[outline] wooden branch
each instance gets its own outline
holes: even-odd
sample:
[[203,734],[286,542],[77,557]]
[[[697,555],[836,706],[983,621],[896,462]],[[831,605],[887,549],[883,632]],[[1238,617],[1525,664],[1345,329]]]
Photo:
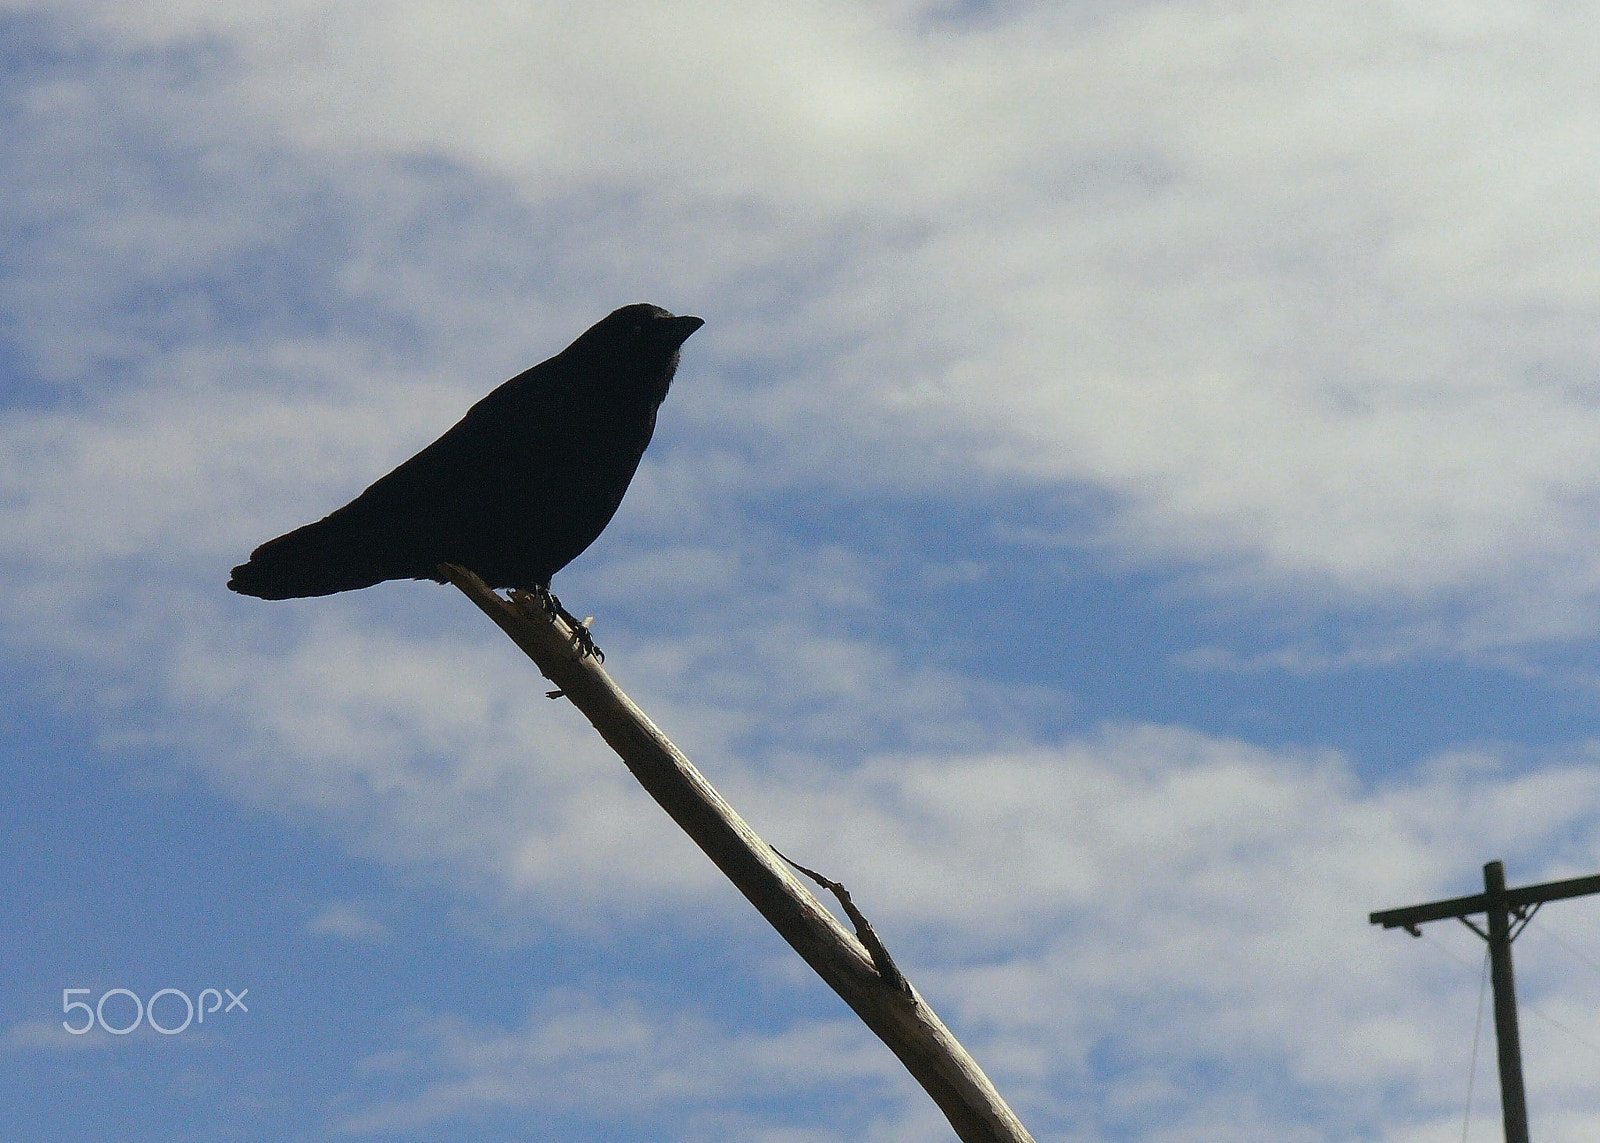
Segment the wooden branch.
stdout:
[[785,862],[834,894],[854,926],[856,937],[867,951],[880,978],[886,985],[909,997],[913,990],[866,917],[862,914],[844,885],[802,865],[787,857],[775,846],[770,848]]
[[[440,572],[479,607],[533,660],[543,674],[585,715],[647,791],[690,836],[780,934],[906,1066],[942,1110],[963,1143],[1033,1143],[1033,1139],[971,1057],[893,964],[874,934],[868,937],[891,970],[888,980],[875,966],[873,953],[841,925],[658,728],[613,682],[595,656],[580,652],[575,631],[525,592],[504,600],[473,573],[455,565],[441,565]],[[853,906],[846,906],[866,936],[872,929]]]

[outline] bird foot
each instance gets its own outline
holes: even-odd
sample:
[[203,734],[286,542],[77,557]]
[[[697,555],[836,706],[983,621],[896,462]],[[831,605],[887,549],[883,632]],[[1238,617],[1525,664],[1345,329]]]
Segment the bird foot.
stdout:
[[545,587],[536,587],[531,593],[537,600],[548,617],[560,620],[568,626],[579,658],[594,657],[599,664],[605,661],[604,653],[593,640],[589,625],[593,617],[580,621],[561,604],[558,598]]

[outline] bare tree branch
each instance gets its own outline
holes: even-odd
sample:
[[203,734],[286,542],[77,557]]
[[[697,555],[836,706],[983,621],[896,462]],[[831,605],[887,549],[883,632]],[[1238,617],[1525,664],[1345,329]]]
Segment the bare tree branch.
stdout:
[[868,920],[855,904],[844,885],[798,863],[772,845],[773,852],[788,864],[834,894],[855,928],[855,935],[868,952],[881,979],[889,986],[908,996],[912,994],[912,989]]
[[812,874],[837,895],[873,951],[843,926],[789,870],[785,861],[747,825],[651,720],[615,684],[577,631],[536,596],[515,592],[508,602],[467,569],[446,564],[439,571],[485,612],[535,663],[546,678],[585,715],[647,791],[690,836],[780,934],[902,1062],[943,1111],[963,1143],[1033,1143],[1032,1138],[978,1066],[896,967],[841,885]]

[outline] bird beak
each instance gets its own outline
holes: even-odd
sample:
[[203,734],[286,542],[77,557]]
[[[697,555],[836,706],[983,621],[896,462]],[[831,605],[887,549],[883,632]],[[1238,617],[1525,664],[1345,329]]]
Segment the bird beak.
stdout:
[[676,316],[659,319],[656,335],[664,348],[675,350],[705,323],[702,318],[694,316]]

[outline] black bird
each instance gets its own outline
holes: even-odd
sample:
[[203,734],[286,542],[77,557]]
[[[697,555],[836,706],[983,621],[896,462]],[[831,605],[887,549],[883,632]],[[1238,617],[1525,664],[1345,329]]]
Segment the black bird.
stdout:
[[657,414],[679,362],[679,346],[704,323],[698,316],[675,316],[655,305],[637,304],[617,310],[592,327],[562,352],[500,386],[476,404],[444,435],[326,518],[264,543],[231,572],[230,590],[265,599],[320,596],[404,578],[442,581],[440,563],[462,564],[493,587],[522,589],[547,595],[551,577],[592,544],[616,512],[654,431]]

